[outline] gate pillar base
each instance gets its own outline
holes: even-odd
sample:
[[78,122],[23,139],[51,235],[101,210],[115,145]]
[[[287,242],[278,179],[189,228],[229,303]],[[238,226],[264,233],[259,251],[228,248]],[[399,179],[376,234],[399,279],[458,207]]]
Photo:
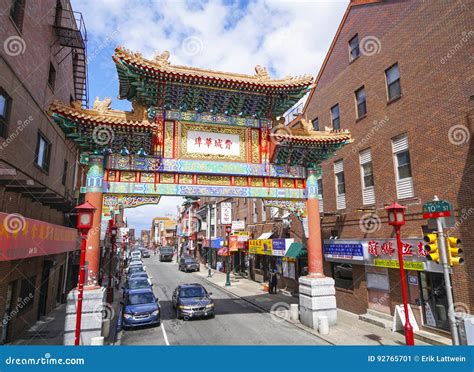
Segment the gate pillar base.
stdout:
[[[99,289],[88,290],[84,290],[83,295],[80,343],[82,345],[91,345],[92,338],[102,336],[103,310],[105,309],[106,299],[106,288],[97,288]],[[76,316],[78,293],[77,289],[74,289],[69,292],[67,297],[66,314],[64,329],[64,345],[74,345],[75,338]]]
[[319,317],[325,315],[328,319],[330,327],[337,324],[337,312],[335,292],[335,283],[334,279],[328,277],[314,278],[306,276],[306,277],[299,277],[299,293],[300,319],[301,323],[313,329],[318,329]]

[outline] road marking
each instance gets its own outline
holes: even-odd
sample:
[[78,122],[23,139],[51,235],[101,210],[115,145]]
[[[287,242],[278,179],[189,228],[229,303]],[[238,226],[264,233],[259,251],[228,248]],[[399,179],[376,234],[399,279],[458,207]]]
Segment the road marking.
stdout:
[[164,322],[162,320],[161,325],[161,327],[160,327],[162,330],[166,346],[170,346],[170,344],[168,340],[167,334],[164,326]]

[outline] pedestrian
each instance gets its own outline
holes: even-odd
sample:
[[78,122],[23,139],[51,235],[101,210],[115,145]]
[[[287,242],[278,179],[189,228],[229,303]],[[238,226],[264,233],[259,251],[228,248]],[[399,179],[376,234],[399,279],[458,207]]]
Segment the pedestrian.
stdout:
[[276,270],[273,270],[271,273],[269,280],[269,293],[272,294],[276,294],[277,292],[277,288],[278,280]]

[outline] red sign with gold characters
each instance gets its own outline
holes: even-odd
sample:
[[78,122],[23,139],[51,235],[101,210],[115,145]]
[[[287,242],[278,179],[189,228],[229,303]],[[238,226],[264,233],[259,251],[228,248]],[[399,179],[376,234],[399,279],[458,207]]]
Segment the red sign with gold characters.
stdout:
[[74,250],[79,248],[78,231],[73,228],[69,228],[33,219],[23,217],[22,215],[14,213],[12,214],[0,213],[0,261],[8,261],[44,255],[56,254]]

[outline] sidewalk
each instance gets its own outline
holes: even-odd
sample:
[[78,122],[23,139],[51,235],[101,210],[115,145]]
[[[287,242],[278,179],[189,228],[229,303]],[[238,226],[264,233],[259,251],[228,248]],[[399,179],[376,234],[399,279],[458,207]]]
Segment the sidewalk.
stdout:
[[[237,296],[260,309],[262,311],[271,313],[275,316],[282,318],[287,322],[332,344],[337,345],[405,345],[405,339],[403,334],[389,331],[363,321],[359,320],[358,315],[342,310],[338,309],[337,325],[330,328],[330,333],[327,335],[320,335],[317,331],[303,325],[299,321],[295,322],[290,320],[289,311],[290,304],[298,304],[299,300],[298,297],[287,295],[280,292],[277,294],[269,294],[263,291],[263,284],[255,282],[251,280],[231,274],[231,286],[225,286],[226,274],[212,270],[212,278],[207,278],[208,272],[206,265],[201,265],[201,271],[196,273],[201,278],[231,294]],[[415,345],[430,345],[422,341],[416,340]]]
[[[66,311],[66,304],[60,304],[52,311],[48,315],[43,317],[39,320],[26,331],[22,333],[19,337],[6,345],[64,345],[64,335]],[[119,285],[119,289],[114,289],[114,301],[111,309],[107,304],[104,308],[104,316],[110,318],[110,329],[109,336],[104,341],[104,345],[109,345],[115,342],[117,327],[117,323],[119,314],[120,302],[122,298],[122,293]]]

